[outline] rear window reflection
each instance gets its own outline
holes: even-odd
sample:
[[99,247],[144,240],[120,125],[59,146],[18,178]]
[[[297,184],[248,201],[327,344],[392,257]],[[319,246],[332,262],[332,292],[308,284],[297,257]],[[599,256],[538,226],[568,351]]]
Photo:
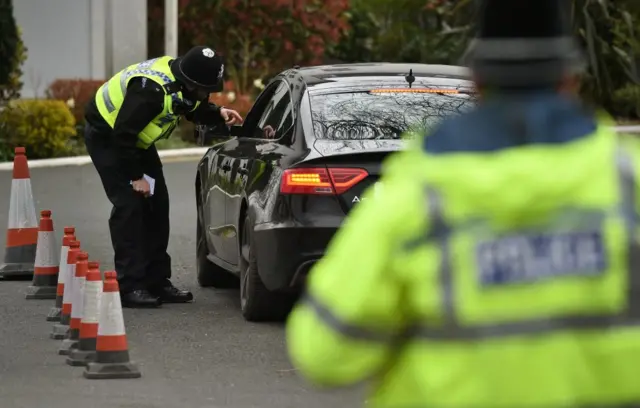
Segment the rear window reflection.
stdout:
[[316,138],[326,140],[362,140],[399,139],[406,131],[428,131],[448,116],[460,114],[475,106],[475,100],[467,94],[443,93],[393,92],[374,93],[366,92],[346,92],[342,93],[314,95],[310,99],[313,124]]

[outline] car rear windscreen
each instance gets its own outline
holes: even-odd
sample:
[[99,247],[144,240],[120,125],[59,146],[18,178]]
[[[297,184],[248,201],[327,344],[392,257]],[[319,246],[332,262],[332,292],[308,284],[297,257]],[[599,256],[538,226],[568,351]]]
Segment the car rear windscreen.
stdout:
[[470,95],[453,91],[415,90],[372,89],[367,91],[318,94],[310,96],[311,112],[316,139],[333,140],[363,140],[400,139],[406,131],[428,131],[446,117],[462,113],[475,106],[475,100]]

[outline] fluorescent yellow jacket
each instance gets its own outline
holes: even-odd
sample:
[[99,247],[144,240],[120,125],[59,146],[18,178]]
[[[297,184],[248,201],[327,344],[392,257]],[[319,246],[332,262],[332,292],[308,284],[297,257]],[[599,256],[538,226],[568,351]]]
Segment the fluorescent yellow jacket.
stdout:
[[[145,150],[159,140],[168,138],[179,123],[180,116],[173,111],[173,103],[180,103],[183,99],[182,92],[172,93],[167,90],[165,86],[176,80],[170,69],[169,63],[173,58],[168,56],[164,56],[135,64],[131,65],[116,74],[98,89],[95,97],[98,110],[107,123],[113,128],[124,99],[129,81],[136,77],[145,77],[159,84],[165,92],[163,111],[154,118],[143,130],[138,136],[137,146]],[[200,102],[195,102],[192,112],[199,106]]]
[[354,209],[327,249],[325,256],[310,272],[306,294],[290,315],[286,329],[288,348],[293,363],[304,377],[321,386],[346,386],[371,378],[373,387],[367,407],[396,407],[491,408],[609,406],[640,402],[637,374],[640,363],[640,268],[636,235],[636,220],[640,191],[636,186],[640,150],[635,139],[621,147],[614,132],[603,124],[593,135],[562,145],[536,145],[502,150],[488,154],[459,153],[429,157],[418,148],[400,152],[387,161],[381,186]]

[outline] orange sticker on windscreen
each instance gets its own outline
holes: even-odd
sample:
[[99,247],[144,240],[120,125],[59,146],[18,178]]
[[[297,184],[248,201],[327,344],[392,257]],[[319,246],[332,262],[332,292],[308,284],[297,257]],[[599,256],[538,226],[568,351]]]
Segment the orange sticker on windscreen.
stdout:
[[413,88],[388,88],[386,89],[374,89],[369,91],[369,93],[443,93],[458,94],[459,92],[458,90],[446,89],[435,89]]

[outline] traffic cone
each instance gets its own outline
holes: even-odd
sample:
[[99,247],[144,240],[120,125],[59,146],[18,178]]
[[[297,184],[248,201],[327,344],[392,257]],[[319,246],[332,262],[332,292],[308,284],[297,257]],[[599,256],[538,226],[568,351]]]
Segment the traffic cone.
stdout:
[[72,294],[77,256],[80,251],[80,241],[74,240],[70,242],[70,248],[67,255],[67,260],[65,284],[63,296],[63,302],[60,322],[54,325],[51,333],[50,338],[57,340],[64,339],[68,334],[71,316],[72,304]]
[[0,278],[24,277],[33,277],[38,237],[38,223],[34,203],[27,159],[24,147],[16,147],[13,165],[13,174],[9,210],[8,226],[6,236],[4,262],[0,267]]
[[50,311],[46,319],[48,321],[53,321],[57,322],[60,321],[62,310],[63,300],[65,281],[69,279],[66,275],[68,274],[67,261],[68,252],[71,241],[75,240],[75,228],[69,226],[64,228],[64,234],[61,247],[59,262],[59,270],[55,304]]
[[72,292],[72,306],[71,310],[69,330],[67,335],[63,341],[59,351],[59,355],[68,355],[71,349],[77,347],[79,339],[80,324],[83,312],[84,290],[88,268],[88,254],[82,250],[76,257],[76,266],[74,276]]
[[141,373],[136,364],[130,361],[122,308],[118,283],[114,276],[115,272],[110,273],[106,272],[100,304],[100,313],[96,349],[96,357],[94,362],[89,362],[83,374],[86,379],[108,379],[141,378]]
[[69,356],[66,361],[70,366],[85,366],[90,362],[95,360],[96,354],[96,347],[98,331],[100,303],[103,287],[103,282],[98,262],[88,262],[89,269],[86,278],[82,318],[80,324],[78,347],[70,350]]
[[27,287],[26,299],[55,299],[56,295],[59,266],[58,254],[56,252],[56,241],[51,210],[42,210],[41,215],[38,236],[36,255],[34,267],[34,274],[31,286]]

